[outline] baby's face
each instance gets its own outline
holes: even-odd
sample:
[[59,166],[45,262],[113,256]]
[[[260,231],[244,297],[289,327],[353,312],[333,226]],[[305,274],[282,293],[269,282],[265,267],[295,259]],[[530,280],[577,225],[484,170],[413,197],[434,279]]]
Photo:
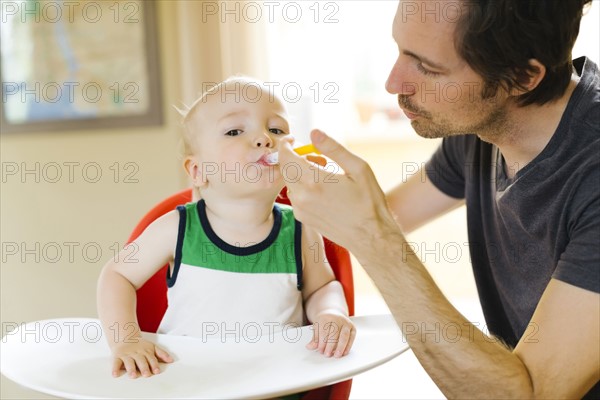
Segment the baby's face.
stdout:
[[215,93],[208,96],[193,117],[194,128],[196,132],[196,158],[210,187],[217,187],[229,191],[244,191],[248,188],[272,191],[274,196],[282,189],[283,183],[279,167],[268,165],[265,161],[265,157],[276,150],[280,140],[290,133],[285,109],[282,102],[255,82],[229,82],[226,87]]

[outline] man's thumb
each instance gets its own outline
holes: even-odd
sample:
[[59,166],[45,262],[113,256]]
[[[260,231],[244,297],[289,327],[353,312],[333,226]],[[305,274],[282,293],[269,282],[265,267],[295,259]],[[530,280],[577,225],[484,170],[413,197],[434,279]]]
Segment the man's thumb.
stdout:
[[322,131],[314,129],[311,133],[311,140],[315,147],[324,155],[336,162],[348,175],[358,171],[361,165],[365,162],[355,155],[335,140]]

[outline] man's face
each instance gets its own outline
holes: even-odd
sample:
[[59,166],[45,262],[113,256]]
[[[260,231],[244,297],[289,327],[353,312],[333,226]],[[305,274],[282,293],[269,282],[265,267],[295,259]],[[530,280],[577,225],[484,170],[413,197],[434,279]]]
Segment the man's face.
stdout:
[[416,1],[400,0],[393,24],[393,36],[398,46],[399,56],[391,71],[386,84],[386,90],[390,93],[398,95],[398,103],[410,120],[415,131],[423,137],[436,138],[468,133],[485,134],[496,130],[505,120],[506,94],[499,89],[497,96],[487,99],[482,99],[483,81],[457,53],[454,43],[454,33],[460,17],[466,9],[460,1],[443,0],[435,1]]

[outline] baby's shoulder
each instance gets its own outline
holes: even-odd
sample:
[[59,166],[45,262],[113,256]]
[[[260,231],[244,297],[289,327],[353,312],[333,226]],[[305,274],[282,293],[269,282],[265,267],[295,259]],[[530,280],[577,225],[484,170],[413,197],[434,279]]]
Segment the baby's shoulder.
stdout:
[[180,219],[180,214],[178,210],[172,210],[161,216],[147,226],[146,233],[159,236],[168,236],[177,235]]

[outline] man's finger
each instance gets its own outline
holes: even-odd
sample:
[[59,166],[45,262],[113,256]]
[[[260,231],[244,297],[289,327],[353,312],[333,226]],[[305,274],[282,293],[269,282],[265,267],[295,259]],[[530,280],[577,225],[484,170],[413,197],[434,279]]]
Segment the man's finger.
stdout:
[[293,138],[289,137],[285,137],[283,138],[282,138],[278,147],[278,151],[280,152],[293,153],[293,149],[292,146],[294,142]]
[[313,130],[311,133],[311,139],[316,148],[324,155],[328,157],[338,164],[349,176],[360,172],[365,163],[362,159],[358,157],[348,150],[335,140],[322,131],[318,130]]
[[291,185],[297,183],[304,176],[309,176],[310,168],[314,168],[311,163],[294,152],[292,146],[293,141],[289,138],[285,138],[280,141],[278,149],[279,153],[279,161],[283,179],[285,180],[289,190]]
[[325,167],[327,165],[327,161],[324,157],[317,155],[307,155],[306,158],[309,161],[317,164],[321,166],[321,167]]

